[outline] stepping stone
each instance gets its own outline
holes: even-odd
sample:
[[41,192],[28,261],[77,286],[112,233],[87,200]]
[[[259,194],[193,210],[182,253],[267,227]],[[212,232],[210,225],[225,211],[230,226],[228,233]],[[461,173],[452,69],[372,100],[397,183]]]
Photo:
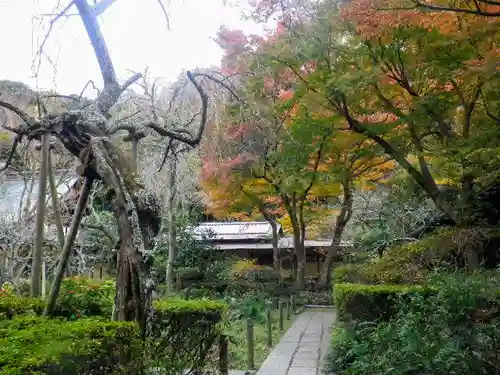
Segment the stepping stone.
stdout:
[[317,375],[318,371],[318,369],[316,368],[295,368],[291,367],[286,375]]
[[314,355],[317,357],[309,358],[294,358],[294,359],[291,366],[293,368],[297,367],[304,368],[314,368],[318,366],[318,364],[317,353]]

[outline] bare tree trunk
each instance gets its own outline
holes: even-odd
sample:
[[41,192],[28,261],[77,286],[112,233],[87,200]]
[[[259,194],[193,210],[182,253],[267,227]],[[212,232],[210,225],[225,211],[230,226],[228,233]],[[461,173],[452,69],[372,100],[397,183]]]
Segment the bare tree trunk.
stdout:
[[44,312],[44,316],[50,316],[53,312],[59,292],[62,280],[64,276],[66,267],[68,266],[69,257],[83,216],[93,182],[91,178],[85,178],[85,180],[80,191],[78,202],[74,212],[67,238],[64,244],[57,268],[54,280],[51,287],[50,294],[47,305]]
[[57,230],[58,239],[61,251],[64,247],[65,238],[64,233],[62,222],[60,207],[58,200],[57,188],[54,177],[54,173],[52,163],[52,156],[49,150],[48,161],[48,169],[47,173],[49,182],[51,199],[52,201],[52,205],[54,213],[54,218]]
[[168,228],[168,255],[166,265],[166,284],[169,291],[173,291],[174,287],[173,267],[176,255],[177,242],[176,235],[176,220],[175,209],[176,187],[176,182],[177,160],[173,155],[169,161],[169,185],[168,196],[166,201],[166,205]]
[[300,290],[304,289],[305,285],[305,267],[306,263],[305,242],[305,225],[303,217],[302,205],[298,211],[297,209],[297,197],[295,193],[293,193],[291,199],[286,195],[282,194],[281,197],[284,203],[292,225],[294,249],[295,256],[297,261],[296,278],[296,287]]
[[342,236],[346,226],[351,218],[352,214],[353,197],[349,179],[346,179],[343,184],[343,200],[341,210],[336,219],[333,238],[320,272],[320,276],[317,285],[318,288],[323,288],[329,285],[331,281],[333,261],[339,253]]
[[272,219],[267,221],[271,224],[272,232],[272,236],[273,258],[273,265],[275,270],[279,273],[280,271],[280,251],[278,245],[279,238],[278,235],[277,224],[275,220]]
[[42,258],[43,252],[44,230],[45,208],[48,161],[50,145],[50,134],[45,132],[42,136],[41,159],[40,175],[39,180],[39,190],[37,206],[36,231],[35,247],[32,265],[31,296],[40,296]]
[[15,283],[17,283],[18,280],[21,279],[27,267],[28,267],[29,261],[32,257],[33,252],[31,249],[30,251],[27,258],[23,263],[19,269],[15,277],[14,282]]
[[299,290],[303,290],[305,286],[305,270],[306,258],[305,249],[303,241],[301,241],[300,230],[299,226],[296,220],[292,220],[293,237],[294,247],[294,251],[296,258],[297,262],[296,277],[296,286]]
[[[22,202],[21,200],[20,204],[19,220],[22,226],[22,220],[24,214],[25,221],[29,214],[31,207],[31,203],[34,186],[35,181],[36,177],[36,170],[35,163],[32,163],[32,168],[31,173],[32,177],[29,186],[26,197],[26,203],[24,207],[24,209],[22,209]],[[24,194],[25,192],[23,190],[23,197],[24,199]]]

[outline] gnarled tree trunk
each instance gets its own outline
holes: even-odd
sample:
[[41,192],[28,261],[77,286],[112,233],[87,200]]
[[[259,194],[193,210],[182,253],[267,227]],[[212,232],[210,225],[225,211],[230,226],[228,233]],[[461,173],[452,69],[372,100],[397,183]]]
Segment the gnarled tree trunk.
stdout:
[[[66,149],[81,161],[79,174],[88,181],[102,180],[109,189],[108,193],[118,225],[119,233],[119,240],[116,246],[119,250],[119,257],[116,304],[115,309],[117,319],[138,321],[143,335],[149,334],[152,309],[152,292],[155,286],[150,275],[151,255],[154,239],[159,230],[160,218],[159,204],[154,194],[146,189],[140,182],[139,178],[124,156],[121,150],[112,144],[109,138],[111,132],[109,111],[115,104],[125,89],[142,76],[136,73],[122,85],[118,84],[115,71],[96,17],[107,7],[99,3],[92,8],[86,0],[72,0],[60,15],[65,15],[72,6],[76,6],[92,45],[103,77],[104,87],[95,101],[76,110],[43,115],[41,119],[35,119],[16,106],[0,99],[0,106],[16,113],[24,121],[24,125],[16,129],[9,129],[17,134],[4,169],[8,167],[18,145],[23,137],[38,139],[48,132],[60,140]],[[187,76],[199,93],[202,105],[200,113],[200,126],[195,137],[188,132],[171,130],[155,121],[147,122],[144,126],[151,128],[161,136],[170,138],[167,154],[173,139],[193,147],[200,143],[207,117],[208,97],[189,71]],[[71,249],[72,243],[68,235],[64,246]],[[81,217],[75,216],[75,228],[79,227]],[[76,238],[76,229],[71,238]],[[67,266],[61,263],[63,269]]]

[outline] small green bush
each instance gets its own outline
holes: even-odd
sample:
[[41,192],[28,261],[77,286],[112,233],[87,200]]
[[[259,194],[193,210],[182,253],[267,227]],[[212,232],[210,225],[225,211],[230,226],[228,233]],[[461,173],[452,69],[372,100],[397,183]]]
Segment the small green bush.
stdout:
[[16,317],[12,320],[0,322],[0,367],[2,375],[61,375],[70,374],[79,375],[90,374],[97,375],[112,374],[129,375],[141,373],[143,348],[138,333],[136,324],[120,322],[106,322],[94,319],[83,319],[71,322],[58,319],[50,319],[39,317]]
[[362,276],[360,272],[362,265],[349,263],[339,266],[333,270],[333,280],[334,284],[341,283],[369,283],[370,281]]
[[354,284],[344,283],[344,284],[334,284],[334,294],[335,304],[339,313],[340,318],[347,321],[373,321],[379,319],[387,319],[395,313],[394,309],[396,297],[403,295],[420,294],[428,294],[433,292],[432,287],[413,285],[374,285]]
[[31,282],[30,280],[26,279],[21,279],[17,281],[17,282],[14,286],[14,293],[21,296],[30,296]]
[[260,266],[259,268],[249,271],[246,275],[246,280],[256,282],[279,282],[280,278],[279,272],[277,272],[274,268],[266,266]]
[[231,322],[236,319],[237,320],[250,318],[259,323],[263,323],[265,321],[266,305],[266,300],[261,296],[257,296],[253,294],[249,293],[249,294],[244,295],[237,299],[230,299],[231,305],[230,315],[228,319]]
[[39,315],[43,312],[45,305],[45,301],[40,298],[22,297],[10,295],[6,295],[4,296],[0,296],[0,320],[7,319],[11,319],[17,315],[30,314],[34,314]]
[[183,281],[196,281],[203,280],[204,278],[204,274],[200,269],[199,267],[180,267],[175,269],[175,275]]
[[78,317],[101,316],[106,316],[110,318],[114,301],[115,291],[115,281],[111,280],[102,281],[89,279],[81,277],[72,277],[62,280],[61,287],[54,315],[74,319]]
[[296,294],[295,299],[295,303],[297,306],[306,305],[332,305],[332,296],[330,290],[322,290],[320,291],[300,291]]
[[[113,280],[104,281],[100,281],[76,277],[72,277],[63,280],[53,316],[58,316],[73,320],[81,317],[100,316],[110,317],[114,301],[115,289],[115,284]],[[33,314],[40,315],[45,308],[46,302],[40,298],[31,298],[5,292],[0,294],[0,319],[4,318],[10,319],[16,315]]]

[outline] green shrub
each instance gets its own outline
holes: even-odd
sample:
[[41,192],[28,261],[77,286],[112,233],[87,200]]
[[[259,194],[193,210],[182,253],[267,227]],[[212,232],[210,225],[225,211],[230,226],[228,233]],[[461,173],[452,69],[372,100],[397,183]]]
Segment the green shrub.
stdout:
[[91,374],[95,375],[114,374],[139,374],[141,370],[142,358],[142,345],[139,339],[138,332],[135,323],[111,322],[106,322],[94,319],[83,319],[73,322],[37,317],[16,317],[10,321],[1,321],[0,326],[0,365],[2,375],[58,375],[73,374],[78,375]]
[[7,319],[11,319],[17,315],[30,314],[35,314],[40,315],[43,311],[45,306],[45,302],[40,298],[22,297],[10,295],[6,295],[4,296],[0,296],[0,320]]
[[222,302],[211,300],[186,300],[178,298],[171,298],[154,301],[154,323],[153,330],[155,337],[148,341],[147,353],[152,357],[153,365],[165,368],[168,374],[175,374],[182,373],[186,368],[197,369],[202,369],[210,365],[209,360],[220,332],[219,324],[227,310],[227,305]]
[[379,319],[385,319],[391,316],[395,313],[394,309],[396,297],[403,295],[420,294],[429,294],[434,290],[429,287],[414,285],[374,285],[354,284],[344,283],[344,284],[334,284],[334,296],[335,302],[340,318],[347,321],[373,321]]
[[346,264],[335,269],[333,275],[334,283],[398,284],[424,284],[427,278],[433,271],[438,269],[451,271],[467,269],[473,269],[472,259],[476,257],[478,262],[484,261],[489,255],[483,253],[490,237],[497,235],[498,230],[481,228],[444,228],[433,234],[414,242],[396,245],[388,249],[381,258],[374,258],[363,264]]
[[204,274],[200,269],[199,267],[180,267],[175,269],[175,275],[183,281],[194,281],[203,280],[204,278]]
[[[89,316],[111,316],[114,299],[115,289],[114,281],[99,281],[77,277],[63,279],[54,314],[54,315],[72,319]],[[14,315],[20,315],[33,313],[39,315],[43,312],[46,302],[39,298],[26,297],[5,292],[0,295],[0,319],[3,318],[11,319]]]
[[78,317],[99,316],[106,316],[110,318],[114,301],[115,291],[115,282],[111,280],[102,281],[89,279],[81,277],[72,277],[62,280],[61,287],[54,315],[61,316],[71,319]]
[[250,318],[259,323],[264,322],[265,318],[266,306],[266,300],[261,296],[257,296],[249,292],[248,294],[241,296],[237,299],[231,299],[231,306],[230,315],[228,319],[229,321],[233,321],[233,319],[237,319],[237,320]]
[[327,361],[327,374],[344,375],[384,375],[388,374],[409,375],[421,374],[432,375],[498,374],[500,370],[500,322],[498,318],[497,298],[498,282],[472,276],[452,276],[442,279],[433,281],[436,286],[436,292],[429,295],[415,293],[399,298],[395,305],[397,313],[391,320],[374,323],[362,323],[350,325],[338,324],[334,332],[330,354]]
[[333,274],[333,284],[342,283],[368,283],[371,281],[363,277],[364,276],[360,272],[361,264],[356,264],[349,263],[340,266],[334,269]]
[[274,268],[267,266],[260,265],[256,264],[256,260],[248,259],[240,259],[233,262],[230,271],[230,280],[237,281],[265,282],[279,282],[280,278],[280,274]]
[[295,304],[298,306],[310,304],[309,305],[332,305],[332,296],[330,290],[322,290],[320,291],[301,291],[296,294],[295,299]]
[[17,282],[14,286],[14,292],[16,295],[25,296],[30,296],[31,285],[31,281],[27,279],[21,279],[17,281]]
[[444,228],[431,235],[414,242],[395,246],[386,251],[382,258],[375,259],[361,266],[349,274],[350,281],[360,282],[398,284],[423,284],[430,273],[437,269],[444,269],[452,271],[474,268],[472,258],[477,258],[478,263],[485,259],[484,250],[490,238],[498,234],[498,229],[478,228]]
[[256,282],[279,282],[280,278],[279,272],[277,272],[274,268],[266,266],[260,266],[259,268],[251,270],[246,274],[246,280]]

